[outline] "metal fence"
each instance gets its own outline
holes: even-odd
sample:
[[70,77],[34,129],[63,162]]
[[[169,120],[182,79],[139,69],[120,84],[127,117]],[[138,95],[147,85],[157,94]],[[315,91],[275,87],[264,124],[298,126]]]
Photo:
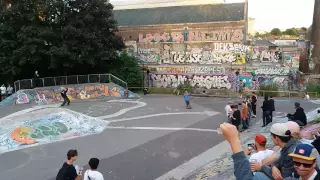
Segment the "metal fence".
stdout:
[[14,84],[15,91],[17,91],[21,89],[32,89],[38,87],[58,86],[65,85],[71,85],[89,83],[110,83],[112,82],[121,86],[125,88],[127,88],[127,83],[124,81],[111,74],[91,74],[87,75],[74,75],[68,76],[48,77],[36,79],[27,79],[15,81]]

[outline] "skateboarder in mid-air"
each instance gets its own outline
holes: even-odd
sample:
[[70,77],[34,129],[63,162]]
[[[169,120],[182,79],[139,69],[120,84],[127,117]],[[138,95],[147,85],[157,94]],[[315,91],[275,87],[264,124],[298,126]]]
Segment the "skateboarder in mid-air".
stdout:
[[68,88],[64,89],[63,89],[61,93],[61,97],[62,96],[64,100],[62,105],[60,106],[64,106],[67,102],[67,105],[70,105],[70,101],[68,97],[67,96]]

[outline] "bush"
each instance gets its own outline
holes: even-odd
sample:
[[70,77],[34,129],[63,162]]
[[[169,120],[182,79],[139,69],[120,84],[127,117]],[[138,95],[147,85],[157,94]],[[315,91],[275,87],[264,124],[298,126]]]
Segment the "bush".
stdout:
[[279,96],[278,87],[276,85],[272,84],[270,85],[264,85],[259,87],[258,91],[258,95],[261,96],[270,96],[268,97],[272,96],[275,97]]
[[306,85],[306,88],[307,92],[315,92],[320,93],[320,85],[316,83],[310,83]]
[[307,124],[312,125],[320,123],[320,117],[318,117],[318,118],[314,120],[309,122],[309,123]]

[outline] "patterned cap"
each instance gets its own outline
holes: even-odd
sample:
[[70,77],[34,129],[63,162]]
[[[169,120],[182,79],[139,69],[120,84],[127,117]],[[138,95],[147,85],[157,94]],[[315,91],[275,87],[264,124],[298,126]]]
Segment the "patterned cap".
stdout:
[[311,161],[316,159],[318,155],[318,153],[316,149],[312,146],[308,144],[298,144],[294,152],[290,154],[289,155],[289,156]]

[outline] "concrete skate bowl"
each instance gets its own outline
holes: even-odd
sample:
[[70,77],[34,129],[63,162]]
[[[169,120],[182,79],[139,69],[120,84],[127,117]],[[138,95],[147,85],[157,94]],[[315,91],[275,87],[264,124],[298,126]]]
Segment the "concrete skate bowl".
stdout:
[[0,119],[0,154],[6,152],[17,150],[30,147],[74,138],[102,132],[109,122],[91,117],[63,108],[51,107],[47,105],[46,107],[40,106],[20,111]]
[[[4,100],[0,102],[0,105],[11,104],[15,105],[28,104],[33,104],[42,105],[60,103],[64,100],[63,99],[60,93],[63,88],[68,88],[68,96],[71,101],[76,100],[102,99],[124,98],[125,94],[125,89],[117,84],[111,83],[102,84],[96,83],[90,84],[67,85],[63,86],[55,86],[39,88],[32,89],[20,90],[8,97]],[[140,96],[130,91],[128,93],[128,98],[139,98]]]

